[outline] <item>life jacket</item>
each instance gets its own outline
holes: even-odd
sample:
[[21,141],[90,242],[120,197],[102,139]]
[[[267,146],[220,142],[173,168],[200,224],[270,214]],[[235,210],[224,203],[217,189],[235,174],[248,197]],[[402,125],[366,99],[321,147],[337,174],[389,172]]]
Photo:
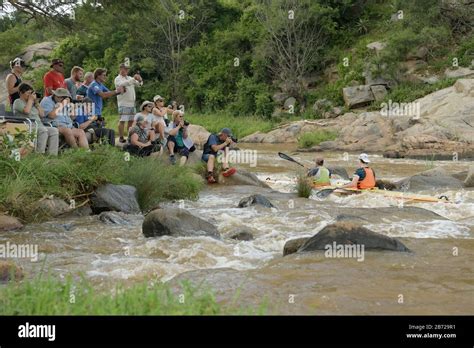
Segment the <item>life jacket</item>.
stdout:
[[319,177],[315,177],[313,181],[313,187],[317,187],[326,186],[330,185],[330,174],[329,170],[325,167],[319,167],[319,169],[316,175]]
[[375,175],[374,171],[370,168],[368,167],[364,167],[366,168],[363,168],[365,172],[365,178],[357,183],[357,188],[360,189],[369,189],[375,187],[376,183],[375,179]]

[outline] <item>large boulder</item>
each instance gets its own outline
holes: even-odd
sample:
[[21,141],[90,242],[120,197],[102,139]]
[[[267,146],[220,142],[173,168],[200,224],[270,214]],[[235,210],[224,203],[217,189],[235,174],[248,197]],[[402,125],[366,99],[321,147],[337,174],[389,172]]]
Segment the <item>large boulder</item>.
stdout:
[[6,231],[19,229],[23,227],[22,223],[17,219],[11,216],[4,214],[0,214],[0,231]]
[[100,186],[94,193],[91,198],[92,209],[95,214],[98,214],[104,211],[117,211],[132,214],[140,213],[140,208],[137,199],[137,191],[135,187],[127,185],[121,185],[105,184],[107,185]]
[[443,168],[434,168],[401,180],[401,181],[395,183],[396,186],[402,190],[413,191],[430,190],[434,190],[442,188],[448,188],[459,189],[463,187],[463,182],[447,173]]
[[454,85],[454,90],[455,88],[456,93],[462,93],[466,96],[469,96],[474,97],[474,79],[458,79]]
[[355,244],[364,246],[364,250],[385,250],[409,252],[410,250],[402,243],[396,239],[376,233],[358,224],[351,222],[338,222],[325,227],[315,235],[309,239],[298,249],[298,253],[303,252],[307,252],[321,250],[325,250],[327,245],[332,245],[336,242],[336,245],[351,245]]
[[248,207],[254,205],[259,205],[263,206],[267,208],[274,208],[275,206],[264,196],[260,194],[255,194],[241,199],[238,205],[239,208]]
[[350,108],[355,108],[366,105],[370,103],[375,100],[374,96],[369,85],[358,85],[360,86],[348,87],[343,88],[343,96],[346,106]]
[[236,173],[229,177],[224,177],[220,174],[219,180],[219,184],[226,185],[241,185],[256,186],[260,187],[269,188],[268,184],[258,179],[258,178],[255,174],[242,169],[238,169]]
[[147,215],[142,225],[142,231],[145,237],[158,237],[162,236],[185,237],[208,236],[214,238],[220,238],[220,235],[216,227],[210,223],[200,218],[193,215],[187,210],[176,208],[155,209]]
[[370,88],[374,96],[376,102],[377,101],[382,101],[386,96],[388,92],[387,91],[386,87],[382,85],[373,85],[375,86],[371,86]]
[[188,127],[189,135],[197,147],[202,149],[202,148],[207,141],[211,133],[203,127],[198,125],[190,124]]

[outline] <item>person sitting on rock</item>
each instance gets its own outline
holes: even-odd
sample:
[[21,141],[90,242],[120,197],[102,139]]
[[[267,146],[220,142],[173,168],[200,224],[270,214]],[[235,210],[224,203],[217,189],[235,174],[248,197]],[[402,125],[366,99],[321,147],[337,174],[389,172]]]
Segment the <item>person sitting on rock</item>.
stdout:
[[313,187],[319,187],[328,186],[332,183],[330,182],[331,174],[331,173],[329,169],[324,166],[324,159],[322,158],[316,158],[315,163],[316,161],[316,167],[309,170],[308,175],[309,177],[313,177]]
[[132,128],[136,125],[136,122],[139,116],[143,116],[145,120],[145,125],[147,130],[150,130],[154,132],[153,124],[154,118],[151,112],[152,109],[154,104],[150,101],[145,101],[141,104],[140,108],[140,112],[137,113],[134,117],[131,129]]
[[44,110],[46,118],[46,121],[51,122],[54,126],[58,128],[59,132],[64,138],[65,142],[72,148],[79,148],[89,149],[87,138],[84,130],[75,128],[73,125],[73,121],[71,117],[75,118],[74,111],[70,102],[71,98],[69,91],[64,88],[59,88],[52,91],[52,96],[44,97],[41,102],[41,106]]
[[136,156],[143,157],[149,156],[155,153],[161,154],[161,145],[154,140],[154,132],[152,132],[146,128],[146,123],[145,118],[141,115],[136,116],[136,125],[130,129],[129,136],[129,145],[126,146],[125,150],[131,154]]
[[189,157],[190,152],[194,152],[196,149],[191,138],[189,137],[188,132],[188,125],[190,124],[184,121],[184,113],[179,110],[175,110],[172,115],[173,117],[173,121],[169,127],[169,134],[167,143],[167,147],[169,151],[170,155],[170,161],[173,165],[176,163],[175,152],[182,156],[180,161],[180,165],[184,165]]
[[375,173],[373,169],[368,166],[370,162],[368,155],[362,152],[359,157],[359,167],[354,174],[351,182],[342,186],[341,188],[347,188],[368,189],[373,189],[376,185]]
[[173,109],[168,107],[164,107],[164,98],[157,94],[153,99],[154,103],[154,107],[152,111],[154,118],[155,126],[154,126],[156,134],[158,134],[162,143],[165,143],[166,138],[165,133],[166,127],[168,127],[170,122],[168,121],[167,114],[177,110],[178,109]]
[[207,173],[206,177],[209,184],[217,182],[213,175],[216,159],[219,153],[223,153],[222,155],[223,175],[226,177],[233,175],[237,170],[234,168],[230,168],[227,160],[229,151],[229,146],[233,144],[232,135],[232,131],[228,128],[224,128],[217,134],[211,134],[208,139],[204,146],[202,160],[207,163]]

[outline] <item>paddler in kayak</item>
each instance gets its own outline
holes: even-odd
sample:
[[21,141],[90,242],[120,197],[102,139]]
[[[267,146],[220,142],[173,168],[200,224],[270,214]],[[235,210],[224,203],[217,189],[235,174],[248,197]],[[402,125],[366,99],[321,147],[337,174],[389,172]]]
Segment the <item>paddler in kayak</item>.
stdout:
[[340,187],[341,188],[347,188],[368,189],[373,189],[376,185],[375,173],[373,169],[369,167],[370,160],[367,154],[363,153],[359,157],[359,167],[356,171],[353,176],[352,182],[351,182]]
[[319,157],[320,158],[316,158],[315,163],[316,161],[316,167],[309,170],[308,175],[309,177],[313,177],[313,185],[312,183],[313,188],[323,187],[325,186],[329,186],[331,185],[330,181],[331,173],[329,169],[324,166],[324,159]]

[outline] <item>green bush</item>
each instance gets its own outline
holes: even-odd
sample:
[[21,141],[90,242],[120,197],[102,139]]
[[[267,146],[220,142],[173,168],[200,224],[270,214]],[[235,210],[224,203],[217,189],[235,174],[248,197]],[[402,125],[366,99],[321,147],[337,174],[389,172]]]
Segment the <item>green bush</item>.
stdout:
[[322,142],[326,141],[335,140],[337,137],[337,133],[332,131],[326,130],[318,130],[316,131],[303,133],[298,139],[298,143],[300,147],[305,148],[309,148],[315,145],[319,145]]
[[297,179],[297,184],[296,186],[298,197],[308,198],[311,196],[312,190],[312,181],[304,172],[298,174]]

